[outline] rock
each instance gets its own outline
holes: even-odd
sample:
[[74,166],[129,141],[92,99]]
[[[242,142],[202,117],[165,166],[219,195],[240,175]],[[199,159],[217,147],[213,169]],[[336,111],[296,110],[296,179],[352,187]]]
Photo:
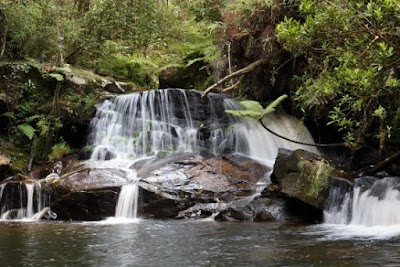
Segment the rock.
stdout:
[[13,174],[13,172],[11,166],[11,159],[8,157],[4,155],[0,154],[0,181],[7,178],[8,177]]
[[11,159],[10,159],[4,155],[0,154],[0,167],[5,166],[6,166],[10,165],[11,161]]
[[297,150],[291,153],[286,150],[284,151],[280,150],[277,157],[274,167],[274,171],[272,175],[274,180],[282,186],[282,192],[289,197],[302,201],[319,209],[323,209],[326,200],[328,196],[328,192],[330,176],[333,172],[333,169],[327,161],[316,155],[303,150]]
[[108,82],[103,88],[105,91],[116,94],[121,94],[125,93],[125,91],[121,85],[117,82]]
[[353,197],[353,191],[354,183],[353,183],[346,179],[336,177],[332,177],[330,183],[329,195],[325,204],[325,210],[327,214],[331,214],[338,211],[338,207],[342,208],[342,205],[346,205],[346,201],[347,201],[349,196]]
[[159,75],[159,89],[172,88],[194,88],[201,89],[206,87],[204,83],[210,75],[204,67],[206,64],[200,61],[194,63],[187,67],[181,66],[173,66],[165,68]]
[[74,84],[76,86],[85,86],[89,84],[89,82],[86,78],[82,77],[79,76],[71,73],[66,73],[65,76],[65,80],[70,83]]
[[[202,216],[209,215],[215,211],[219,211],[227,207],[225,204],[234,201],[239,201],[252,195],[258,181],[264,178],[269,168],[257,162],[243,156],[233,155],[229,155],[222,157],[205,158],[191,155],[175,161],[170,161],[168,157],[159,160],[166,164],[160,164],[157,160],[148,164],[139,171],[141,179],[139,183],[143,197],[142,204],[144,205],[143,212],[149,216],[160,218],[161,213],[168,218],[179,217],[187,217],[187,214],[191,214],[191,210],[181,213],[180,212],[196,205],[198,210],[202,210]],[[154,207],[168,211],[154,214]],[[158,168],[150,168],[153,163]]]
[[51,194],[53,201],[51,204],[51,210],[55,212],[60,220],[86,220],[90,221],[97,220],[101,220],[107,217],[114,216],[116,204],[121,186],[131,182],[126,171],[117,169],[96,169],[84,168],[62,175],[60,179],[47,179],[41,180],[43,190]]
[[51,205],[51,210],[57,214],[57,219],[62,220],[93,221],[103,220],[108,217],[114,216],[116,204],[118,198],[119,188],[104,188],[100,190],[76,191],[58,197]]
[[[136,162],[133,167],[137,172],[140,179],[138,183],[140,188],[138,213],[141,217],[164,218],[174,218],[182,211],[199,204],[218,203],[221,209],[227,203],[233,202],[236,206],[252,196],[259,180],[264,179],[266,174],[270,169],[262,164],[243,156],[235,155],[228,155],[221,157],[204,158],[188,153],[180,153],[167,156],[163,155],[155,158]],[[94,220],[101,219],[114,214],[118,193],[121,186],[131,182],[126,169],[96,169],[81,166],[80,169],[62,174],[60,179],[47,179],[41,180],[42,188],[53,195],[51,209],[57,214],[59,219],[88,220]],[[204,212],[201,216],[211,215],[211,212]]]

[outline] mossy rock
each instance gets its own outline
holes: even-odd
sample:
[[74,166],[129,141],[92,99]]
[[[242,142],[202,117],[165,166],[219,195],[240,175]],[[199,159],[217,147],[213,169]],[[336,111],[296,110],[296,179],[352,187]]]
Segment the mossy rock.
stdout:
[[333,173],[334,169],[326,160],[315,154],[302,150],[298,150],[291,152],[287,150],[280,150],[274,166],[273,179],[282,186],[282,193],[286,194],[289,198],[294,198],[311,205],[319,209],[323,209],[326,200],[328,196],[329,190],[330,178]]

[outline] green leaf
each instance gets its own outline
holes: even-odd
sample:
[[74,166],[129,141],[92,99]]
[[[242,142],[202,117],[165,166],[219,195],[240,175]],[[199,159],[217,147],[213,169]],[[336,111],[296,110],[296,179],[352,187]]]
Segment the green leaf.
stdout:
[[225,112],[234,116],[241,117],[246,117],[251,119],[258,120],[262,118],[264,116],[275,111],[276,106],[280,104],[286,97],[287,99],[287,95],[282,95],[270,104],[264,109],[260,103],[256,101],[250,100],[241,101],[240,104],[243,106],[244,110],[226,110]]
[[240,103],[246,111],[247,110],[251,110],[255,112],[261,112],[263,111],[263,107],[262,106],[258,101],[248,100],[243,100],[245,101],[240,101]]
[[244,117],[252,119],[257,120],[260,118],[261,113],[256,111],[250,110],[226,110],[225,112],[234,116],[239,117]]
[[19,124],[17,128],[26,136],[31,140],[33,138],[35,131],[35,130],[31,125],[27,124]]
[[271,103],[263,110],[262,115],[260,118],[260,119],[266,115],[274,112],[276,107],[285,99],[288,97],[285,93],[284,95],[283,95],[279,97]]
[[65,81],[64,80],[64,79],[63,75],[56,73],[52,73],[48,74],[48,76],[55,79],[59,82]]

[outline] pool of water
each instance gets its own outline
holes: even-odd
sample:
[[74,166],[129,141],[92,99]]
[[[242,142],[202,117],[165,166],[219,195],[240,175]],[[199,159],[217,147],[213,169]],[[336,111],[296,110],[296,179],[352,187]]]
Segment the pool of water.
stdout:
[[219,266],[400,266],[400,241],[398,229],[390,231],[368,228],[360,231],[346,227],[323,225],[312,226],[266,223],[222,223],[211,221],[172,221],[141,220],[128,223],[118,223],[114,221],[95,223],[0,222],[0,266]]

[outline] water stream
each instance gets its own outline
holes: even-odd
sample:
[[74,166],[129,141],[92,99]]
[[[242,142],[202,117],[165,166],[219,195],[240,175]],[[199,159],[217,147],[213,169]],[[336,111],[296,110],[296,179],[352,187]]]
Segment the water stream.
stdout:
[[[41,219],[49,210],[48,206],[49,202],[48,196],[42,193],[40,182],[29,181],[31,182],[22,183],[0,184],[0,220],[15,220],[36,221]],[[16,197],[20,201],[15,201]],[[10,190],[6,189],[10,186]]]

